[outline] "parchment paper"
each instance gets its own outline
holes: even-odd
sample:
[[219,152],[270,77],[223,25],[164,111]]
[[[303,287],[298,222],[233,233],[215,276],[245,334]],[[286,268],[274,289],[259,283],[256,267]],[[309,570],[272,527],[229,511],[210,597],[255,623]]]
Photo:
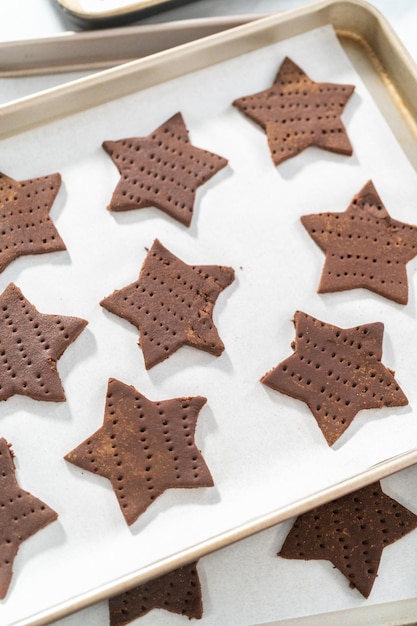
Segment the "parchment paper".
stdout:
[[[20,484],[59,512],[59,520],[22,545],[15,563],[15,575],[6,601],[0,606],[1,624],[8,624],[176,552],[340,480],[417,445],[417,389],[415,384],[417,344],[415,259],[408,264],[409,304],[403,307],[364,290],[318,296],[316,292],[324,256],[300,225],[301,214],[345,210],[354,194],[371,178],[393,218],[416,223],[417,177],[330,29],[323,28],[183,77],[3,141],[0,145],[0,169],[14,178],[23,179],[60,171],[65,181],[51,214],[69,252],[18,259],[0,277],[1,290],[13,280],[41,312],[80,316],[89,320],[89,326],[57,363],[68,399],[59,406],[14,396],[0,407],[1,432],[14,446]],[[152,400],[199,394],[209,398],[197,422],[196,440],[214,477],[214,489],[172,490],[161,495],[133,527],[127,528],[108,480],[68,465],[62,457],[101,425],[108,377],[131,384]],[[265,388],[258,379],[290,353],[294,330],[291,320],[297,308],[341,328],[381,320],[385,325],[383,363],[393,370],[410,403],[408,407],[362,411],[334,448],[329,448],[306,405]],[[214,319],[227,350],[218,358],[187,347],[146,373],[134,326],[104,311],[98,304],[103,297],[135,280],[147,251],[155,237],[187,263],[230,265],[236,270],[236,281],[218,297]],[[285,526],[266,535],[267,552],[257,548],[265,540],[257,538],[230,549],[227,562],[235,579],[223,587],[216,575],[216,555],[203,561],[206,612],[202,624],[252,624],[261,610],[274,618],[364,602],[320,563],[286,562],[275,557]],[[105,211],[119,173],[101,146],[102,140],[147,135],[178,110],[183,113],[193,144],[229,158],[229,166],[198,191],[193,224],[189,230],[153,208],[116,215]],[[291,56],[314,80],[356,84],[356,90],[342,115],[355,151],[351,158],[312,148],[275,169],[269,155],[264,133],[230,105],[234,99],[270,86],[285,55]],[[177,624],[176,616],[153,612],[142,624]],[[371,601],[388,600],[395,588],[389,583],[378,592],[381,575]],[[417,577],[411,575],[397,590],[400,594],[415,595]],[[231,592],[230,615],[220,621],[216,606],[223,606]],[[250,567],[241,572],[242,550],[247,551]],[[417,551],[417,536],[400,541]],[[273,593],[261,581],[274,575]],[[320,575],[331,581],[324,593]],[[299,584],[302,575],[312,583]],[[399,543],[388,548],[394,555]]]

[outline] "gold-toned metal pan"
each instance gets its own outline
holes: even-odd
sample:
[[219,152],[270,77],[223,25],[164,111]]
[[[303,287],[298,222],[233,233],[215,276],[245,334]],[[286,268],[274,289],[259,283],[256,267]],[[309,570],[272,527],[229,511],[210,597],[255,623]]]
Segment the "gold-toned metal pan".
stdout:
[[80,32],[66,32],[56,36],[40,39],[6,42],[0,43],[0,78],[19,77],[84,70],[97,70],[111,67],[150,55],[204,37],[253,21],[258,16],[252,15],[231,16],[180,20],[158,24],[125,26],[120,28],[113,28]]
[[[415,150],[417,119],[417,71],[413,62],[389,25],[376,10],[360,0],[321,0],[309,6],[285,13],[266,17],[199,40],[183,44],[169,51],[162,51],[140,60],[134,61],[0,107],[0,138],[11,136],[50,121],[94,106],[250,51],[327,24],[333,25],[343,46],[396,134],[404,138],[402,146],[416,167]],[[101,586],[57,606],[48,608],[38,615],[16,622],[13,626],[41,626],[164,573],[170,570],[242,539],[310,509],[417,463],[417,449],[385,461],[356,476],[211,538],[206,541]]]
[[[389,24],[377,10],[361,0],[323,0],[302,8],[263,18],[195,41],[191,41],[178,46],[173,50],[158,52],[138,61],[133,61],[75,81],[70,86],[63,85],[0,107],[0,138],[51,120],[51,110],[55,119],[159,83],[250,51],[264,45],[303,33],[307,30],[327,24],[333,25],[342,43],[353,58],[370,68],[364,70],[364,80],[371,89],[378,90],[382,84],[389,97],[382,96],[386,104],[406,122],[412,132],[416,134],[417,122],[417,69],[412,59]],[[390,107],[392,101],[396,107]]]
[[[385,461],[372,467],[367,471],[314,494],[308,497],[290,504],[278,510],[249,522],[219,535],[179,553],[175,554],[116,580],[78,596],[29,618],[15,622],[10,626],[44,626],[73,613],[86,608],[96,603],[160,576],[187,563],[192,562],[204,556],[271,527],[279,523],[302,514],[315,507],[371,484],[417,463],[417,449]],[[395,623],[403,626],[409,622],[396,621]]]

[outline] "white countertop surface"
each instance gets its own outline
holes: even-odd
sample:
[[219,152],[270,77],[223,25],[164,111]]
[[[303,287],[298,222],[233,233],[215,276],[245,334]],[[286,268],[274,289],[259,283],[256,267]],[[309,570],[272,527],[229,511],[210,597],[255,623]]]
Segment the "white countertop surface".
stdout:
[[[2,18],[0,22],[0,42],[48,37],[63,33],[74,28],[53,5],[53,0],[2,0]],[[233,14],[263,13],[290,9],[309,4],[302,0],[221,0],[201,0],[147,19],[143,23],[168,21],[176,19],[197,18]],[[389,21],[412,56],[417,60],[417,39],[415,33],[417,21],[417,3],[413,0],[373,0],[370,4],[374,5]],[[218,560],[218,567],[227,569],[228,551],[235,563],[240,561],[242,577],[246,582],[245,592],[248,590],[249,571],[254,568],[250,559],[254,552],[253,546],[262,539],[254,537],[209,557]],[[107,606],[105,602],[57,622],[55,626],[99,626],[108,624]],[[262,601],[262,590],[251,588],[252,602]],[[186,619],[179,621],[174,618],[173,624],[188,623]],[[269,542],[273,541],[273,535],[269,534]],[[141,624],[140,620],[134,623]]]

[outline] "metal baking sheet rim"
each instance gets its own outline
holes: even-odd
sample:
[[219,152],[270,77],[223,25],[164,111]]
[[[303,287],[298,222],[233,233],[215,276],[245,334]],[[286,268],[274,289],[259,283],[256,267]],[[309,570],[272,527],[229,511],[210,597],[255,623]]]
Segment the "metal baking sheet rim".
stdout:
[[[413,106],[417,99],[417,68],[385,19],[372,7],[361,0],[321,0],[304,8],[273,15],[197,41],[104,71],[5,105],[0,106],[0,139],[29,129],[55,119],[64,117],[181,75],[185,74],[329,23],[337,30],[363,41],[366,49],[374,55],[382,70],[389,78],[397,104],[404,103],[412,124],[417,125],[417,112]],[[307,511],[314,507],[365,486],[417,463],[417,448],[383,461],[363,472],[321,491],[213,537],[188,549],[172,555],[108,583],[13,624],[13,626],[43,626],[165,573],[171,570]],[[402,611],[403,621],[396,620],[397,624],[410,624]],[[407,601],[395,603],[400,611]],[[55,108],[55,115],[51,119],[51,109]]]
[[183,44],[254,20],[265,15],[246,14],[205,18],[191,18],[154,24],[136,25],[79,32],[67,31],[51,37],[7,42],[0,42],[0,78],[13,78],[81,70],[97,71],[123,64]]
[[102,71],[90,76],[0,106],[0,139],[29,129],[36,126],[86,109],[185,74],[234,57],[279,40],[285,39],[326,24],[332,24],[336,31],[359,41],[364,45],[381,66],[383,74],[388,77],[399,104],[403,101],[405,111],[412,122],[417,125],[417,68],[406,50],[388,23],[379,12],[363,0],[320,0],[305,7],[269,16],[198,40]]

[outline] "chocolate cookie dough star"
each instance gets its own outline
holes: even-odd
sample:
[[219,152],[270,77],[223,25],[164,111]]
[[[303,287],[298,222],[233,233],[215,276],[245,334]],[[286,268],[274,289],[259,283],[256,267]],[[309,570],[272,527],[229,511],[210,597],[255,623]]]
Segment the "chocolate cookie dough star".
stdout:
[[301,221],[309,234],[326,255],[325,261],[318,290],[319,293],[335,292],[357,288],[365,288],[400,304],[406,304],[408,300],[408,286],[406,268],[406,263],[417,255],[417,227],[392,219],[381,200],[372,182],[368,182],[354,198],[346,211],[341,213],[324,213],[302,216]]
[[417,528],[417,516],[382,491],[380,483],[375,483],[357,491],[314,509],[297,518],[278,555],[288,559],[314,560],[319,559],[329,560],[349,581],[352,588],[356,588],[364,597],[368,597],[376,578],[383,549]]
[[197,189],[228,164],[227,159],[192,145],[181,113],[177,113],[147,137],[131,138],[115,141],[104,141],[103,147],[113,160],[121,175],[119,182],[113,194],[108,208],[113,211],[124,211],[155,206],[188,227],[192,218]]
[[381,363],[382,354],[383,324],[378,322],[347,329],[340,328],[316,319],[302,312],[296,312],[294,318],[296,338],[293,345],[294,354],[283,361],[262,378],[261,382],[275,390],[305,402],[313,414],[329,445],[333,445],[349,426],[358,412],[363,409],[402,406],[409,402],[394,378],[394,373]]
[[4,270],[7,265],[20,256],[66,250],[66,247],[54,225],[49,215],[52,206],[61,184],[61,176],[56,174],[24,181],[16,181],[0,172],[0,212],[1,216],[0,239],[0,272]]
[[56,367],[57,362],[67,348],[78,336],[88,323],[83,319],[65,316],[42,314],[27,300],[17,286],[11,283],[0,296],[0,400],[5,400],[15,394],[28,396],[36,400],[55,401],[65,401],[65,394]]
[[66,460],[81,468],[105,477],[110,480],[122,512],[128,525],[132,525],[159,495],[169,488],[186,488],[209,487],[213,485],[213,480],[200,452],[193,441],[198,415],[207,399],[202,397],[184,397],[154,402],[149,400],[134,388],[114,379],[109,379],[103,426],[66,456]]
[[107,310],[127,320],[140,330],[140,344],[144,357],[146,369],[151,368],[171,355],[183,345],[189,345],[218,356],[223,352],[224,348],[212,318],[213,309],[218,296],[234,279],[234,272],[231,268],[212,265],[206,266],[189,266],[165,248],[157,239],[146,257],[137,281],[115,292],[99,303]]
[[125,626],[153,609],[162,609],[177,614],[186,616],[190,619],[200,619],[203,613],[201,587],[197,569],[197,561],[177,569],[156,579],[150,581],[110,599],[109,603],[110,617],[110,626]]
[[57,513],[50,508],[44,503],[29,493],[21,489],[16,480],[13,454],[6,440],[1,437],[0,442],[0,598],[2,599],[6,596],[12,577],[13,563],[21,543],[58,518]]
[[352,147],[341,119],[342,113],[347,102],[354,90],[355,86],[329,83],[315,83],[292,61],[286,56],[271,87],[258,93],[237,99],[232,104],[266,131],[269,148],[273,162],[277,165],[301,152],[309,146],[315,146],[329,151],[346,155],[352,155]]

